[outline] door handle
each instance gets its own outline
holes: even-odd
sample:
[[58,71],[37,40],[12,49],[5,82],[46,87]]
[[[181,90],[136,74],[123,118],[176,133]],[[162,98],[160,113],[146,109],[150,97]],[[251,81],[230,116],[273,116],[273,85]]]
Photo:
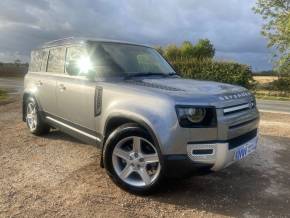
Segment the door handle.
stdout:
[[60,84],[59,87],[60,91],[65,91],[66,87],[62,84]]
[[37,86],[42,86],[43,84],[41,80],[38,80],[36,83]]

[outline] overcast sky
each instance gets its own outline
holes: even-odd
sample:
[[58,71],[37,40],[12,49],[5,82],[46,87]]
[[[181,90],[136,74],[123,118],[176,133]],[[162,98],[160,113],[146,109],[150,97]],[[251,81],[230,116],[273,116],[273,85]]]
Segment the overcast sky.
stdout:
[[18,58],[28,61],[30,50],[44,42],[68,36],[83,36],[118,39],[152,45],[180,44],[185,40],[189,40],[194,43],[200,38],[209,38],[216,47],[216,59],[232,60],[251,65],[254,70],[271,69],[271,54],[266,45],[266,41],[260,34],[262,21],[260,17],[254,14],[251,9],[256,0],[0,0],[0,61],[10,61]]

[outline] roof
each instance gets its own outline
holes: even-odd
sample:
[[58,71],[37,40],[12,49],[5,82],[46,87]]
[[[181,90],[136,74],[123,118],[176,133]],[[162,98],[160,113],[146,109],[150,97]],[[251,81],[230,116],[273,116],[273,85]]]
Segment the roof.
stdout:
[[124,44],[135,45],[149,47],[151,46],[136,43],[124,41],[115,40],[107,39],[92,38],[76,37],[67,37],[69,38],[64,38],[44,43],[41,47],[41,48],[45,48],[59,46],[63,45],[76,44],[84,44],[90,42],[106,42]]

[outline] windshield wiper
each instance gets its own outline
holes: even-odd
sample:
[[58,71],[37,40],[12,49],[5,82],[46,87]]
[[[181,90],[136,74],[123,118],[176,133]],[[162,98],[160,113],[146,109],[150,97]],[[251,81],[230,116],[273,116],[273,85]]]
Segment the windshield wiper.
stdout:
[[179,75],[175,72],[170,72],[166,75],[171,76],[177,76]]
[[169,74],[154,72],[143,72],[141,73],[127,73],[126,76],[127,80],[129,78],[136,77],[151,76],[165,76],[169,75]]
[[140,77],[153,76],[157,76],[168,77],[175,76],[179,77],[179,75],[177,73],[173,72],[166,73],[150,72],[142,72],[140,73],[127,73],[125,77],[125,79],[131,79],[133,77]]

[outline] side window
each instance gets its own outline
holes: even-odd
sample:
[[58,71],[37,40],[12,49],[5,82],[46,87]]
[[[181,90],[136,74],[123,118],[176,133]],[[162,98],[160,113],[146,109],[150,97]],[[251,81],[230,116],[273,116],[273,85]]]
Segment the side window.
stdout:
[[29,67],[29,71],[34,72],[40,71],[42,62],[42,58],[43,54],[42,50],[36,50],[31,52],[31,59]]
[[[71,64],[75,64],[79,61],[81,57],[86,55],[84,47],[76,46],[74,47],[68,47],[67,50],[66,57],[65,70],[67,74],[68,72],[68,68],[69,68]],[[81,75],[81,72],[78,72],[78,73],[74,75]]]
[[84,48],[77,46],[79,47],[69,47],[67,48],[66,63],[67,64],[71,61],[75,61],[81,57],[84,53]]
[[64,66],[65,58],[66,48],[64,47],[61,47],[57,48],[53,48],[49,50],[49,54],[47,66],[47,72],[62,73],[64,72]]
[[43,52],[41,53],[43,53],[42,57],[41,68],[41,72],[46,72],[48,59],[49,51],[50,50],[43,50]]

